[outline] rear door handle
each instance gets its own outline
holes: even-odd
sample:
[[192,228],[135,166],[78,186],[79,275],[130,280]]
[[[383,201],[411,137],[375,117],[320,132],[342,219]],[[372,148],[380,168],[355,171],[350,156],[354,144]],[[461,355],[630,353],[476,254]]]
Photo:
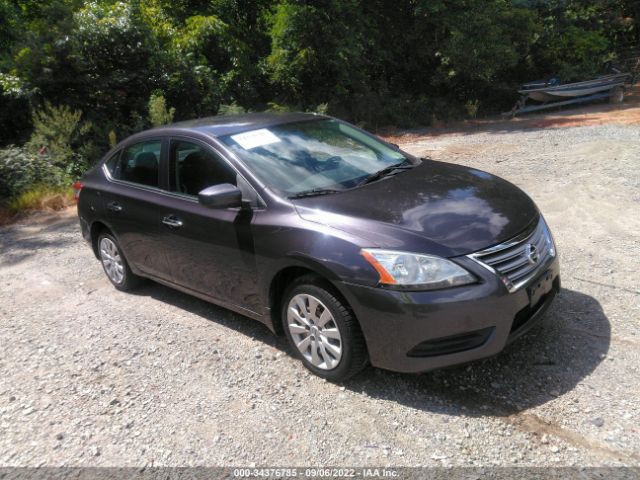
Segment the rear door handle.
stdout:
[[118,203],[114,201],[107,204],[107,209],[114,212],[119,212],[123,210],[122,206]]
[[172,215],[168,215],[170,216],[165,216],[162,221],[163,224],[171,228],[179,228],[183,226],[183,222],[179,219]]

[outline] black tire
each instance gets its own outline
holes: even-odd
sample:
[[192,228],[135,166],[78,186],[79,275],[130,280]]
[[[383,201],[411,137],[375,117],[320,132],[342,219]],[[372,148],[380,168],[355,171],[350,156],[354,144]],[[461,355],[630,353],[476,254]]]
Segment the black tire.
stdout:
[[[365,340],[357,320],[349,307],[334,291],[330,284],[318,277],[311,275],[305,275],[295,280],[286,290],[282,298],[281,318],[283,329],[293,352],[296,357],[300,359],[305,367],[316,375],[333,382],[342,382],[350,378],[362,370],[368,364],[368,355]],[[313,296],[321,301],[329,310],[340,333],[342,345],[342,354],[337,366],[331,369],[324,369],[316,367],[301,354],[296,345],[287,324],[287,309],[292,298],[301,293]]]
[[[139,286],[142,282],[142,278],[134,274],[131,270],[119,244],[115,237],[110,232],[105,231],[100,233],[97,240],[97,249],[101,264],[109,281],[113,284],[116,289],[123,291],[129,291]],[[114,280],[109,273],[102,257],[101,247],[103,238],[112,242],[117,250],[122,266],[122,279],[119,281]]]

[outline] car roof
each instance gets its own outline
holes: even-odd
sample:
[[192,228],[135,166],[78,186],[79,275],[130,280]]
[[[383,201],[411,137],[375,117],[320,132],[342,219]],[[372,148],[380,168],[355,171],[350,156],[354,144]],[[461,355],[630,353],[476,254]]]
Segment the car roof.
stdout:
[[218,137],[261,128],[265,128],[276,125],[295,122],[314,120],[322,118],[330,118],[323,115],[311,113],[294,112],[292,113],[253,113],[238,115],[223,115],[203,118],[179,122],[145,131],[144,134],[152,133],[171,134],[177,130],[197,131],[210,136]]

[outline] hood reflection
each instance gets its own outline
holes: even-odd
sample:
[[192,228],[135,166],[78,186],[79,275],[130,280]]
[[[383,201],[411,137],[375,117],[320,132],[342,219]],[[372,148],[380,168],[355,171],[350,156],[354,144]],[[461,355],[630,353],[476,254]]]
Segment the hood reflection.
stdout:
[[424,161],[422,165],[384,180],[358,188],[335,194],[296,200],[301,216],[322,223],[331,217],[330,225],[355,233],[367,239],[375,239],[379,244],[391,247],[402,247],[404,240],[400,230],[418,235],[422,238],[447,249],[451,256],[479,250],[509,239],[521,232],[538,216],[537,209],[529,197],[518,188],[506,181],[485,172],[456,165],[432,161]]

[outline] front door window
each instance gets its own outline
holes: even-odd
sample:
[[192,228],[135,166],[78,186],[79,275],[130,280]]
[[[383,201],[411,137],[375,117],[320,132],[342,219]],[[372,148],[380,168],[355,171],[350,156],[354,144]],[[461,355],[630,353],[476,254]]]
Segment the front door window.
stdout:
[[221,159],[204,147],[194,143],[185,141],[173,141],[171,149],[171,164],[175,174],[175,183],[172,191],[196,197],[200,191],[208,187],[225,183],[237,185],[236,173]]

